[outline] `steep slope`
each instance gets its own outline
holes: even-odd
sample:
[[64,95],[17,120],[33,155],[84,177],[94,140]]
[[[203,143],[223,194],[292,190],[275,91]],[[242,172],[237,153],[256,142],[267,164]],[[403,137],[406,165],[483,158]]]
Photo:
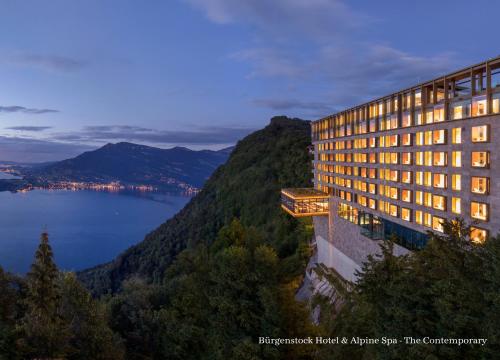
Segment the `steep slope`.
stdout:
[[138,276],[154,281],[161,281],[165,270],[179,252],[186,248],[203,242],[212,243],[221,227],[228,224],[235,218],[239,218],[243,225],[255,227],[275,242],[275,246],[284,257],[290,249],[295,249],[296,245],[291,243],[298,240],[291,236],[295,222],[281,212],[279,205],[279,196],[281,187],[310,186],[310,156],[306,148],[310,143],[310,124],[305,121],[283,117],[275,117],[267,127],[248,136],[239,142],[226,163],[218,168],[206,183],[201,192],[195,197],[174,217],[146,236],[143,242],[129,249],[112,262],[79,273],[79,277],[96,295],[119,289],[123,280],[133,276]]
[[200,188],[211,174],[220,164],[224,163],[229,155],[228,150],[214,151],[205,150],[195,151],[186,148],[178,147],[170,149],[164,149],[122,142],[115,144],[108,144],[96,150],[83,153],[76,157],[45,166],[33,169],[29,176],[41,181],[66,181],[103,182],[118,181],[128,184],[145,184],[159,187],[165,190],[174,190],[182,183],[195,187]]

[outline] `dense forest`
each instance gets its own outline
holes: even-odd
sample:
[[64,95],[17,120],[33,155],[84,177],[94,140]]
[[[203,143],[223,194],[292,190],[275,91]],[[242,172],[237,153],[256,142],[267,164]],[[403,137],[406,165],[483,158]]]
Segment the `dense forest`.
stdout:
[[[393,257],[391,240],[382,244],[382,256],[369,258],[356,285],[340,281],[326,269],[318,274],[328,278],[337,289],[335,307],[329,299],[317,294],[311,303],[320,308],[319,325],[312,324],[308,305],[294,300],[310,255],[311,224],[308,220],[298,221],[283,213],[279,207],[279,188],[310,186],[309,124],[296,119],[274,118],[270,125],[240,141],[227,162],[216,171],[204,188],[181,212],[111,263],[75,275],[59,271],[54,263],[47,233],[43,233],[30,272],[23,278],[0,271],[0,359],[256,359],[496,359],[500,351],[500,237],[493,238],[481,245],[470,243],[468,226],[459,220],[444,224],[445,234],[430,234],[430,243],[422,250],[403,257]],[[258,337],[274,338],[339,337],[383,338],[421,337],[488,338],[487,345],[396,345],[391,346],[369,345],[258,345]]]
[[276,250],[281,258],[285,258],[295,253],[302,236],[302,227],[295,221],[282,213],[279,204],[280,189],[284,187],[302,187],[311,185],[311,159],[307,149],[310,142],[310,126],[308,122],[284,117],[276,117],[263,129],[253,133],[238,142],[227,162],[216,170],[205,184],[201,192],[195,197],[176,215],[147,236],[144,241],[128,250],[111,263],[79,273],[78,277],[96,295],[117,291],[122,287],[123,281],[131,276],[139,277],[149,282],[159,283],[163,280],[165,271],[179,253],[186,248],[193,248],[200,244],[210,245],[216,238],[220,229],[236,218],[245,226],[255,227]]

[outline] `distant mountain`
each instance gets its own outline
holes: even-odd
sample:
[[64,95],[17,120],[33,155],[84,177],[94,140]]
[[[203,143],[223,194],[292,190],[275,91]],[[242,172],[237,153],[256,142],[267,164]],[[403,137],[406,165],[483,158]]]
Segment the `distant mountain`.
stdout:
[[280,208],[280,189],[284,187],[303,187],[310,186],[311,159],[308,149],[311,139],[309,122],[283,117],[275,117],[267,127],[251,134],[239,141],[236,147],[226,151],[232,151],[228,161],[214,172],[198,194],[177,214],[145,237],[144,241],[130,248],[111,262],[79,273],[79,277],[95,295],[99,295],[120,290],[123,281],[131,277],[139,277],[151,281],[161,282],[165,271],[171,263],[182,250],[194,247],[200,243],[211,244],[222,227],[237,217],[245,226],[252,226],[262,232],[264,238],[275,245],[280,255],[287,256],[296,249],[300,231],[299,223],[290,219]]
[[83,182],[106,183],[117,181],[129,185],[148,185],[157,187],[163,190],[174,191],[185,189],[189,187],[201,188],[205,182],[215,169],[226,161],[232,148],[228,148],[218,151],[204,150],[196,151],[181,147],[176,147],[169,149],[164,149],[124,142],[114,144],[108,144],[96,150],[83,153],[77,157],[30,169],[26,176],[35,183],[51,183],[64,181]]

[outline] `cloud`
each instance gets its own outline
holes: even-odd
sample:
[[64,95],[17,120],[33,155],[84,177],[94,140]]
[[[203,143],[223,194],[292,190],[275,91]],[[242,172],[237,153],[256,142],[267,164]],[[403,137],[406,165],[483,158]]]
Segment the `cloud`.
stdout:
[[294,99],[259,98],[252,100],[252,103],[257,106],[279,111],[290,110],[296,110],[311,111],[314,113],[327,113],[335,111],[335,109],[331,103],[325,102],[319,102],[311,101],[311,102]]
[[39,132],[53,128],[50,126],[14,126],[12,127],[6,127],[5,129],[17,131],[37,132]]
[[181,130],[177,131],[163,130],[158,130],[141,127],[125,125],[104,125],[100,126],[90,126],[84,127],[81,131],[60,133],[51,134],[51,140],[68,142],[91,143],[101,143],[123,141],[146,143],[160,145],[206,145],[233,144],[254,130],[255,129],[224,127],[206,127],[190,130]]
[[346,29],[352,29],[370,22],[371,18],[364,14],[358,13],[347,6],[344,2],[337,0],[243,0],[236,1],[232,0],[185,0],[197,9],[203,11],[207,18],[218,24],[227,24],[239,22],[249,24],[266,32],[285,37],[306,35],[313,36],[317,39],[334,36]]
[[55,113],[59,112],[58,110],[50,109],[46,109],[28,108],[21,106],[0,106],[0,113],[17,113],[17,112],[29,114],[40,114],[51,113]]
[[73,157],[83,152],[95,149],[95,147],[86,145],[62,143],[58,142],[18,137],[10,137],[0,136],[0,160],[7,161],[11,161],[31,163],[62,160],[68,158]]
[[7,54],[0,57],[0,62],[2,62],[15,65],[41,68],[47,70],[65,72],[73,72],[78,71],[87,66],[87,62],[77,59],[69,57],[56,55],[48,55],[29,53],[16,53],[12,54]]

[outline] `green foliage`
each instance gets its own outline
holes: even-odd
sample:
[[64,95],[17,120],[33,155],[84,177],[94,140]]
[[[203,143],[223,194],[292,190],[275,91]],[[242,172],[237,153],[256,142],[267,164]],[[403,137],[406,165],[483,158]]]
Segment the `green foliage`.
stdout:
[[124,355],[120,340],[109,328],[107,314],[103,305],[96,302],[85,288],[79,283],[74,274],[59,272],[53,260],[53,255],[48,238],[48,234],[44,232],[35,255],[35,260],[25,280],[6,274],[0,269],[0,359],[62,359],[75,360],[86,359],[109,360],[122,359]]
[[[231,222],[234,218],[238,218],[244,226],[252,226],[265,236],[265,241],[274,247],[281,258],[294,254],[297,247],[304,235],[304,226],[282,212],[279,205],[280,189],[284,187],[303,187],[310,186],[311,159],[306,147],[310,144],[310,125],[304,121],[282,117],[272,118],[270,125],[263,129],[255,132],[238,142],[227,163],[218,168],[207,182],[201,192],[189,202],[187,206],[176,215],[147,236],[144,241],[128,250],[111,263],[81,272],[77,275],[94,294],[100,295],[119,290],[124,280],[132,276],[141,277],[150,282],[160,283],[168,267],[179,253],[186,248],[193,248],[202,243],[209,245],[215,240],[220,229]],[[296,259],[291,269],[304,259]]]
[[409,345],[402,344],[387,346],[373,345],[362,347],[356,345],[323,347],[320,358],[353,359],[476,359],[496,358],[500,350],[500,333],[498,325],[500,310],[499,294],[500,256],[500,237],[492,238],[483,245],[472,244],[468,236],[469,228],[459,219],[444,224],[444,235],[429,233],[430,242],[423,250],[407,256],[397,257],[392,254],[392,243],[385,243],[382,247],[382,255],[378,258],[370,258],[363,268],[364,272],[337,318],[330,325],[330,336],[381,338],[385,336],[400,339],[408,335],[417,338],[430,337],[443,338],[488,338],[487,346],[424,345]]

